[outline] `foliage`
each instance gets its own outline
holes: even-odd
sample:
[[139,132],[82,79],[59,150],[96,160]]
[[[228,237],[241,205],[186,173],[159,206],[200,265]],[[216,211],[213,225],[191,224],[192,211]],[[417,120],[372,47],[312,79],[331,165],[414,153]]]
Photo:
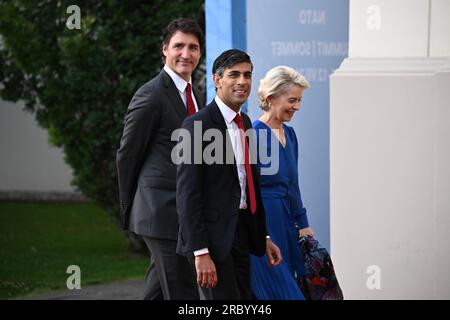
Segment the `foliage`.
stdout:
[[[99,0],[94,1],[0,0],[0,95],[4,100],[25,102],[27,110],[34,113],[39,125],[48,130],[50,143],[63,148],[65,160],[73,170],[73,185],[85,195],[99,204],[115,217],[119,218],[119,208],[115,154],[118,147],[123,126],[123,117],[130,100],[137,88],[155,76],[162,67],[160,45],[164,28],[173,18],[186,17],[195,19],[204,26],[203,0],[155,0],[149,1],[131,0],[127,1]],[[81,29],[68,30],[65,23],[72,14],[65,11],[72,4],[78,5],[81,11]]]
[[66,281],[69,276],[66,272],[69,265],[78,265],[81,270],[81,285],[128,279],[142,279],[148,264],[148,259],[142,256],[132,255],[128,252],[126,240],[122,234],[103,211],[92,204],[24,203],[0,203],[0,299],[8,299],[20,296],[38,294],[58,289],[67,289]]

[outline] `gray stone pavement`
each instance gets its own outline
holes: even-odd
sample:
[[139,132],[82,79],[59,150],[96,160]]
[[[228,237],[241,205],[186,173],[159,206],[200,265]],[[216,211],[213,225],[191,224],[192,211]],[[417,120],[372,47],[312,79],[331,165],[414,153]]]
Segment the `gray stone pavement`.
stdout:
[[93,285],[81,286],[81,289],[67,290],[58,291],[43,295],[26,298],[22,299],[33,300],[141,300],[144,287],[144,280],[127,280],[129,281],[112,282],[114,283]]
[[[20,300],[142,300],[142,294],[144,290],[144,279],[140,280],[131,280],[115,282],[106,284],[90,285],[85,286],[80,289],[55,291],[47,294],[21,298]],[[201,290],[199,290],[200,299],[205,301],[205,296]]]

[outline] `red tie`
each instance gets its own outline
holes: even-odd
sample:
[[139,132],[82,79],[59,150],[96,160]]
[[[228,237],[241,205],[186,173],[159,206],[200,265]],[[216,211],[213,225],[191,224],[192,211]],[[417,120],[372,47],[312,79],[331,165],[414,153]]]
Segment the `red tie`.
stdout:
[[194,103],[192,96],[191,84],[189,83],[188,82],[186,89],[187,107],[188,116],[193,114],[197,112],[196,111]]
[[242,118],[238,113],[233,120],[237,125],[239,129],[241,137],[241,141],[244,149],[244,159],[246,176],[246,180],[249,192],[250,204],[250,209],[253,214],[256,212],[256,201],[255,192],[252,174],[251,167],[249,159],[249,150],[247,140],[245,136],[245,131]]

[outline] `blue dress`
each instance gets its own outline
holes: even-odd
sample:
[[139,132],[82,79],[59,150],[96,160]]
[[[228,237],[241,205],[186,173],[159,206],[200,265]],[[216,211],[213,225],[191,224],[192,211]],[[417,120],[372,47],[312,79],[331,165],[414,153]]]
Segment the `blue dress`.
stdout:
[[[303,300],[304,298],[296,282],[296,276],[304,274],[303,260],[297,240],[298,232],[296,226],[301,229],[309,226],[305,209],[302,202],[299,188],[297,163],[298,159],[298,144],[294,129],[283,124],[286,140],[286,147],[282,145],[268,126],[263,122],[256,120],[253,124],[257,138],[258,166],[261,171],[270,166],[262,155],[272,156],[271,143],[273,138],[278,145],[279,161],[279,169],[275,174],[267,175],[261,174],[261,193],[266,215],[266,221],[267,229],[273,242],[279,247],[283,258],[282,265],[275,267],[269,266],[267,256],[259,257],[251,255],[250,259],[251,267],[251,283],[253,295],[259,300]],[[263,135],[260,130],[266,130],[267,134]]]

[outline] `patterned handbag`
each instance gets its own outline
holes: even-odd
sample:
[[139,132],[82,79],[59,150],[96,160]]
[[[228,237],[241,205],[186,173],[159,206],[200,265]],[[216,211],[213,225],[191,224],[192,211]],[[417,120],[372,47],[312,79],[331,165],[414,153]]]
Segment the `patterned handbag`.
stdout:
[[312,237],[308,236],[304,236],[299,238],[298,242],[303,256],[305,267],[305,274],[298,278],[298,283],[303,293],[306,300],[343,300],[343,293],[338,283],[330,256],[327,250],[323,247],[321,247],[318,241]]

